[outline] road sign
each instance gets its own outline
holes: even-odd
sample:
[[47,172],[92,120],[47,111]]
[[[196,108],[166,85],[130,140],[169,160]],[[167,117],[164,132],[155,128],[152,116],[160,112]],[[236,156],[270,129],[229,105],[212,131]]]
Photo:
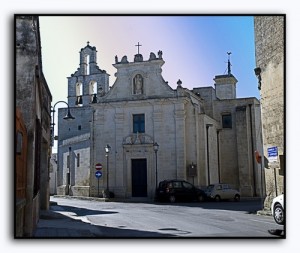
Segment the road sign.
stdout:
[[98,178],[98,179],[102,176],[102,172],[100,171],[96,171],[95,174],[96,178]]
[[96,170],[101,170],[102,168],[102,164],[101,163],[97,163],[95,166]]
[[268,148],[268,158],[269,162],[275,162],[277,161],[278,153],[278,149],[275,145],[275,147],[272,147]]

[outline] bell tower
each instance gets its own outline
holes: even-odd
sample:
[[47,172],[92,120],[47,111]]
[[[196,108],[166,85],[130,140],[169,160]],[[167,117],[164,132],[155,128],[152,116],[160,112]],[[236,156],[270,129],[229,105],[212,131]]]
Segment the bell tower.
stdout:
[[216,75],[214,79],[215,83],[216,97],[220,99],[236,99],[236,84],[238,81],[231,72],[231,67],[230,58],[231,52],[227,52],[228,56],[227,69],[227,74],[221,75]]
[[68,104],[72,107],[76,107],[87,106],[92,103],[96,103],[99,98],[108,92],[109,88],[109,74],[107,74],[105,70],[100,69],[97,64],[97,52],[96,47],[89,46],[89,42],[87,42],[87,46],[80,50],[80,58],[79,67],[71,77],[68,77]]

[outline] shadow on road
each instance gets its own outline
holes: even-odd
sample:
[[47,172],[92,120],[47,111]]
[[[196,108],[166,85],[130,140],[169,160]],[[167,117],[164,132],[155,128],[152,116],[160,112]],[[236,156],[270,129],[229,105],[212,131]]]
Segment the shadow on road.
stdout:
[[150,238],[169,238],[176,237],[176,235],[165,233],[158,233],[156,232],[127,229],[123,227],[109,227],[91,224],[83,221],[79,218],[84,218],[84,216],[113,214],[119,212],[101,211],[62,205],[63,206],[58,205],[50,208],[50,210],[41,212],[39,221],[33,237],[41,239],[54,239],[59,238],[70,239],[74,238],[78,239],[113,238],[127,239]]
[[258,211],[263,209],[263,205],[261,199],[256,200],[242,201],[238,202],[232,201],[223,201],[217,202],[213,201],[197,202],[179,202],[175,203],[161,202],[155,202],[152,204],[158,205],[162,205],[183,206],[192,207],[215,210],[221,210],[238,211],[242,211],[249,214],[253,213],[254,215]]

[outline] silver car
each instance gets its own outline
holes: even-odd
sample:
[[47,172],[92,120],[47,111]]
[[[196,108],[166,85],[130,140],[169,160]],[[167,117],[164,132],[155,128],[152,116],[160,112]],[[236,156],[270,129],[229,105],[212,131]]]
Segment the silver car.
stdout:
[[240,192],[237,190],[233,188],[228,184],[223,184],[220,183],[216,184],[212,184],[207,187],[205,191],[206,195],[210,198],[216,200],[214,201],[227,200],[231,199],[235,201],[240,201]]

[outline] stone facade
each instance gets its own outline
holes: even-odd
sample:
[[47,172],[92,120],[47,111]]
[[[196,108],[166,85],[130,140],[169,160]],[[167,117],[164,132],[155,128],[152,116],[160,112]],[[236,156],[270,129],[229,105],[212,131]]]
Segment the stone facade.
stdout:
[[[255,47],[256,65],[261,71],[259,76],[260,82],[261,105],[264,151],[263,153],[266,161],[265,165],[266,187],[266,195],[265,208],[269,210],[272,199],[284,191],[285,159],[285,121],[284,101],[285,95],[284,79],[285,73],[284,56],[285,28],[285,16],[257,16],[254,18],[255,40]],[[277,162],[268,162],[268,148],[277,147],[278,153]]]
[[[25,159],[26,165],[22,164],[26,170],[26,187],[24,188],[25,194],[21,195],[24,197],[22,203],[25,203],[22,213],[22,217],[16,217],[16,221],[23,221],[23,223],[16,222],[16,237],[31,237],[39,218],[39,209],[47,210],[49,207],[49,161],[51,153],[50,144],[50,137],[51,103],[52,97],[42,70],[42,62],[38,16],[25,16],[15,15],[15,25],[16,39],[15,43],[16,51],[16,64],[15,68],[16,78],[16,92],[15,96],[16,100],[16,107],[20,111],[26,129],[27,139],[27,147],[26,145],[27,154]],[[18,209],[17,202],[15,207]],[[16,201],[19,201],[17,196]]]
[[[71,122],[62,122],[67,109],[62,109],[59,118],[59,156],[59,168],[63,170],[60,176],[60,194],[98,196],[105,190],[113,192],[114,196],[123,198],[146,197],[153,199],[156,185],[162,180],[175,178],[187,180],[199,187],[204,187],[210,184],[220,182],[228,183],[241,190],[243,196],[260,196],[265,188],[261,175],[261,170],[254,161],[254,150],[262,150],[260,123],[260,106],[257,98],[236,98],[236,78],[231,74],[215,77],[215,89],[211,87],[195,88],[191,90],[184,88],[181,81],[178,81],[176,89],[172,89],[161,75],[164,62],[161,50],[156,54],[152,52],[147,60],[140,54],[135,55],[132,63],[125,56],[119,61],[117,56],[113,66],[117,69],[115,82],[109,90],[107,82],[102,85],[101,94],[97,93],[97,101],[85,99],[86,104],[76,106],[77,99],[71,100],[74,96],[73,89],[78,80],[90,80],[89,74],[83,77],[79,69],[76,81],[71,81],[74,77],[69,78],[69,103],[76,105],[70,109],[76,119]],[[102,176],[97,179],[95,164],[102,163]],[[68,171],[71,171],[71,191],[66,191]],[[108,80],[106,72],[102,70],[103,80]],[[76,157],[80,152],[80,164],[76,164]],[[155,142],[160,146],[156,154],[154,148]],[[112,147],[107,155],[105,145]],[[89,89],[83,89],[83,96],[88,93]],[[92,47],[88,46],[81,51],[85,52]],[[77,130],[81,123],[81,131]],[[68,157],[72,157],[70,162]]]
[[71,114],[76,118],[69,122],[62,119],[67,113],[67,108],[60,108],[58,111],[58,172],[57,186],[58,184],[57,195],[63,195],[68,194],[78,196],[89,196],[90,180],[90,148],[91,144],[90,139],[91,123],[93,120],[93,109],[90,104],[96,103],[108,90],[109,76],[105,70],[98,69],[97,60],[97,52],[95,47],[91,47],[88,42],[88,45],[80,50],[80,61],[79,68],[68,79],[68,103]]

